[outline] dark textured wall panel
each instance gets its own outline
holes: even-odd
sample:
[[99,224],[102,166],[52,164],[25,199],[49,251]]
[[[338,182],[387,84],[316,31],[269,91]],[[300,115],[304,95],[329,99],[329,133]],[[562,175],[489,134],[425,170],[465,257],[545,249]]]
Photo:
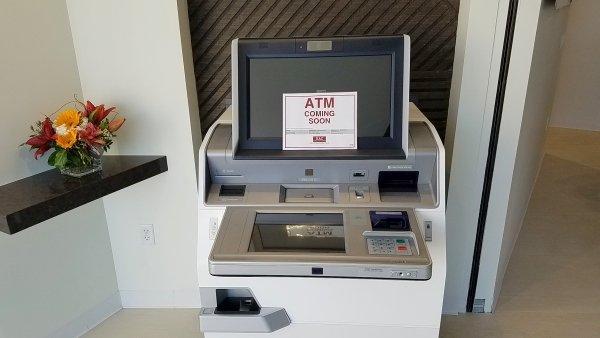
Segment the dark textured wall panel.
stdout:
[[204,133],[230,103],[230,41],[237,37],[280,37],[389,34],[407,34],[411,36],[411,78],[410,99],[431,119],[442,135],[445,129],[453,61],[458,9],[458,0],[299,0],[188,0],[189,14],[199,106]]

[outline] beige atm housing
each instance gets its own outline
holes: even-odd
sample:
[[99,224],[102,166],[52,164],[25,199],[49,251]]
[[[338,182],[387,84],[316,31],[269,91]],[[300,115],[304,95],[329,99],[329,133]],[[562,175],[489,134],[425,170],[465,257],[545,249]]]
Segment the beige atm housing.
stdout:
[[[423,240],[425,236],[415,217],[414,208],[435,208],[439,202],[437,182],[437,151],[434,137],[425,122],[417,121],[409,124],[409,148],[405,159],[374,158],[368,160],[336,159],[282,159],[266,161],[258,159],[234,160],[232,152],[231,125],[224,123],[216,126],[207,146],[207,166],[211,172],[205,176],[205,202],[207,206],[227,206],[220,228],[209,258],[209,270],[212,275],[265,276],[296,276],[413,279],[427,280],[431,275],[432,263]],[[369,212],[402,212],[407,213],[410,226],[408,231],[375,231]],[[254,238],[276,234],[281,242],[287,243],[289,247],[274,247],[256,251],[257,242]],[[268,226],[261,224],[265,214],[279,215],[280,221]],[[336,214],[338,224],[330,224],[331,220],[319,221],[318,214]],[[393,252],[396,243],[406,244],[406,255]],[[342,243],[340,247],[330,246],[319,249],[314,247],[328,242]],[[313,239],[311,244],[293,248],[294,243],[308,243],[308,237]]]

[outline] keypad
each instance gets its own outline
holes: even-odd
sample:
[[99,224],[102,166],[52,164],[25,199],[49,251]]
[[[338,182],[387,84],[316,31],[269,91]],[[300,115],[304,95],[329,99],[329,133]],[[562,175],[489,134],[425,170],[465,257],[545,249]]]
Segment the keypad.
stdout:
[[376,255],[402,255],[407,256],[412,255],[412,251],[408,240],[404,238],[390,237],[374,237],[370,238],[367,238],[367,243],[369,254]]

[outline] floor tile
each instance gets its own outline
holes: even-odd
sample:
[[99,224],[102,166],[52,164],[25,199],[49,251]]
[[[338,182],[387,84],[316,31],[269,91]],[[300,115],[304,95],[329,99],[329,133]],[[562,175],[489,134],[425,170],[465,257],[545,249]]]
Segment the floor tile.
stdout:
[[197,338],[201,336],[198,319],[198,309],[123,309],[111,317],[82,337],[89,338],[130,338],[137,337],[154,338],[179,337],[183,338],[192,337]]

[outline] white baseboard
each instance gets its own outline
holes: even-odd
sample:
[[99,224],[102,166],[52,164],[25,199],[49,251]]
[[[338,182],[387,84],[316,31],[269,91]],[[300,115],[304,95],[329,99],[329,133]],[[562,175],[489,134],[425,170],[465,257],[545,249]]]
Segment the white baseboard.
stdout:
[[48,336],[50,338],[79,337],[87,332],[102,322],[122,308],[121,302],[121,298],[118,291],[117,291],[102,302],[78,316],[78,317],[74,319]]
[[193,290],[120,290],[121,300],[123,308],[200,308],[200,298],[199,289]]

